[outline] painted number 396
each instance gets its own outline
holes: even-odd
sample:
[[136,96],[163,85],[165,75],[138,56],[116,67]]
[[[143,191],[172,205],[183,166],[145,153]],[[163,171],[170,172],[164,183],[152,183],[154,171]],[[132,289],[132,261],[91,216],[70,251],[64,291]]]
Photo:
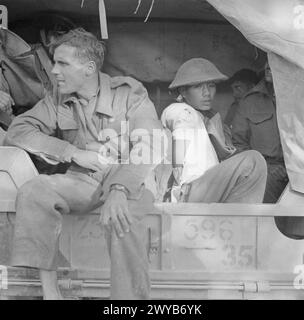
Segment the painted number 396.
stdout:
[[184,235],[187,240],[195,240],[198,238],[207,239],[212,239],[218,235],[222,241],[228,241],[232,239],[233,235],[233,231],[231,229],[232,223],[229,219],[220,221],[219,226],[217,224],[214,220],[210,219],[204,219],[199,223],[198,221],[189,219],[186,223],[185,228]]

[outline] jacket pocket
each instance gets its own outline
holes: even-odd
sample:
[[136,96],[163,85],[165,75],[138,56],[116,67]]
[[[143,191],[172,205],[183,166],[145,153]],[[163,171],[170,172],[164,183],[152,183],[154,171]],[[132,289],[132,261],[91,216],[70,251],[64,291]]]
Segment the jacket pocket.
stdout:
[[262,123],[272,119],[274,115],[272,114],[274,113],[253,113],[248,117],[251,122],[257,125],[262,124]]
[[71,143],[73,143],[77,134],[78,128],[79,128],[78,124],[73,118],[66,115],[67,114],[59,113],[58,116],[59,138],[60,138],[67,141]]
[[100,130],[99,135],[99,141],[108,141],[114,138],[114,139],[118,137],[127,132],[127,124],[124,118],[120,118],[113,120],[113,118],[109,119],[111,120],[107,119],[103,124],[104,128]]
[[57,115],[58,127],[62,130],[74,130],[78,129],[79,126],[74,117],[74,109],[71,107],[67,106],[64,104],[58,106]]
[[78,125],[75,120],[71,119],[59,119],[58,121],[58,125],[59,127],[62,131],[67,130],[76,130],[78,129]]

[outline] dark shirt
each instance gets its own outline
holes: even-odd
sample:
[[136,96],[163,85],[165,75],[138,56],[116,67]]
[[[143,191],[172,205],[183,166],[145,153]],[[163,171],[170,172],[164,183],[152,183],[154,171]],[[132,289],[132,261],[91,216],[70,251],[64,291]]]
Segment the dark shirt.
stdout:
[[275,161],[283,162],[283,155],[277,121],[275,100],[272,94],[267,89],[265,81],[262,80],[252,89],[246,94],[240,102],[240,107],[236,113],[235,117],[232,124],[232,140],[234,145],[238,151],[242,151],[251,149],[259,151],[266,159],[271,159]]
[[238,101],[234,101],[230,106],[224,120],[224,123],[230,128],[232,128],[232,124],[236,113],[239,108],[239,103]]

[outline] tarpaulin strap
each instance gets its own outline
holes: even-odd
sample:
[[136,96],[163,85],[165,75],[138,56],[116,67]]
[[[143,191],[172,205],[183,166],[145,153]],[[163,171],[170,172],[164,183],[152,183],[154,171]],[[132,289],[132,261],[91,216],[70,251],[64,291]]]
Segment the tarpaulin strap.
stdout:
[[101,38],[104,39],[108,39],[107,23],[106,18],[106,12],[104,2],[104,0],[99,0],[99,16],[100,22]]
[[[35,52],[37,55],[41,64],[41,66],[46,75],[47,79],[51,82],[52,88],[52,89],[56,89],[57,87],[57,85],[55,77],[52,73],[53,66],[50,59],[47,54],[43,47],[38,47],[35,51]],[[48,89],[50,89],[48,87],[49,83],[44,83],[44,87]],[[43,78],[42,81],[43,83]]]
[[0,27],[3,28],[7,28],[8,24],[8,12],[6,6],[2,5],[0,5]]
[[[4,47],[7,41],[7,32],[5,32],[5,28],[1,26],[0,27],[0,44],[1,48],[3,45]],[[2,60],[1,58],[0,63]],[[3,50],[3,48],[0,49]]]

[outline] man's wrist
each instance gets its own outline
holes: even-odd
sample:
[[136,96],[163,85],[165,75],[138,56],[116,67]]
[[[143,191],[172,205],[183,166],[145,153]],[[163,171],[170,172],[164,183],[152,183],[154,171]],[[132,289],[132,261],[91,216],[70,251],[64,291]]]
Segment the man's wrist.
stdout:
[[64,151],[64,153],[62,157],[63,158],[63,162],[70,162],[74,160],[74,157],[76,153],[78,150],[79,149],[75,146],[71,144],[68,144],[68,145]]
[[71,158],[72,161],[76,158],[79,153],[79,149],[76,147],[72,149]]
[[123,185],[119,184],[112,184],[110,187],[110,192],[113,191],[118,191],[123,192],[126,196],[127,197],[129,196],[129,192],[127,188]]

